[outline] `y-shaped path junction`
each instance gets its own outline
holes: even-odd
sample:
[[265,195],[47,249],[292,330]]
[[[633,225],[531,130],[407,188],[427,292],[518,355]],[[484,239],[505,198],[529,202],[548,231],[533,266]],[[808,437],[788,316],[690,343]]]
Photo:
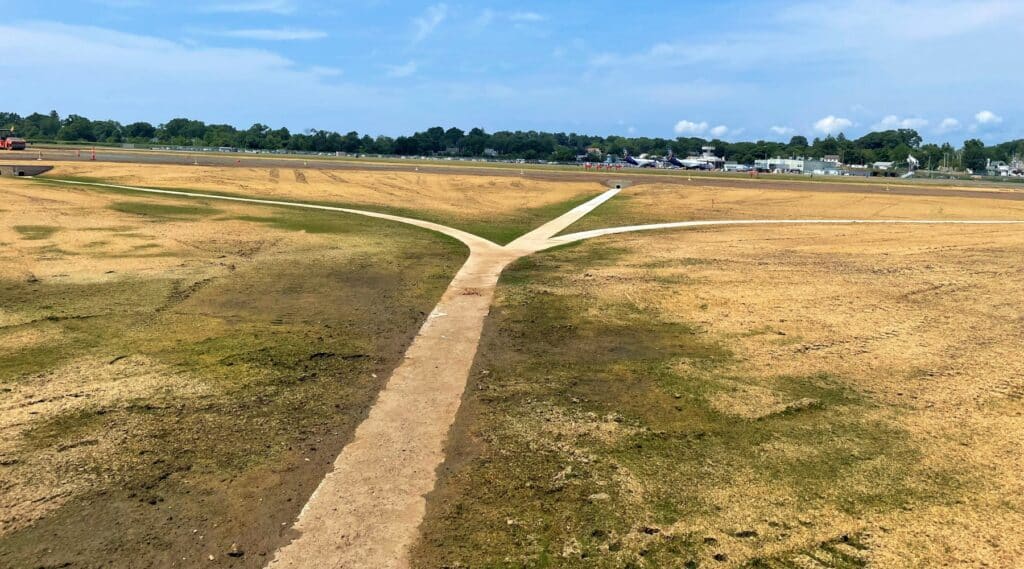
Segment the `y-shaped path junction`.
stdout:
[[556,236],[562,231],[620,192],[613,188],[504,246],[463,231],[427,221],[368,211],[321,205],[54,179],[65,183],[186,197],[333,211],[367,216],[419,226],[450,236],[469,246],[469,256],[418,333],[364,421],[301,512],[294,527],[299,537],[277,551],[270,569],[401,568],[409,566],[408,554],[425,513],[425,497],[434,487],[437,469],[444,459],[444,442],[456,415],[500,274],[511,261],[552,247],[604,235],[644,230],[750,224],[949,224],[970,225],[1024,224],[1024,221],[865,220],[745,220],[695,221],[610,228]]

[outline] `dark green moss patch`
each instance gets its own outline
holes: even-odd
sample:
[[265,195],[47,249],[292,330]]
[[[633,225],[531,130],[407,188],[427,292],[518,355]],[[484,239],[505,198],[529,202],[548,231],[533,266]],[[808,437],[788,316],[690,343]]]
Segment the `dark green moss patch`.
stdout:
[[58,231],[59,228],[55,226],[39,225],[17,225],[13,227],[25,240],[40,240],[48,238]]
[[219,210],[211,207],[196,205],[175,205],[163,203],[143,202],[116,202],[110,206],[111,209],[124,213],[162,219],[185,220],[218,214]]

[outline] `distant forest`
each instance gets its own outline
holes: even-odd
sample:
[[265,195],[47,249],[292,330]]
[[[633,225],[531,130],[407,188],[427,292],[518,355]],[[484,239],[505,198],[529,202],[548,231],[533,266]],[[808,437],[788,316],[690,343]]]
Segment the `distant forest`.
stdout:
[[[113,120],[93,120],[74,114],[62,118],[55,110],[47,114],[36,113],[23,117],[14,113],[0,112],[0,128],[15,127],[17,135],[34,142],[80,142],[84,143],[227,147],[240,149],[394,155],[444,155],[572,162],[592,148],[600,149],[603,155],[642,154],[664,155],[669,151],[681,156],[698,153],[703,145],[715,146],[717,154],[731,161],[748,164],[758,159],[776,156],[817,158],[836,154],[845,164],[868,164],[878,161],[904,162],[911,153],[927,168],[934,169],[944,165],[958,169],[984,170],[988,159],[1009,162],[1014,157],[1024,157],[1024,138],[987,147],[978,139],[967,140],[961,148],[955,148],[949,144],[924,144],[917,130],[905,129],[872,132],[856,139],[848,139],[842,134],[809,140],[803,136],[793,136],[788,143],[767,141],[731,142],[690,137],[670,139],[641,137],[601,136],[530,131],[501,131],[490,134],[477,127],[467,132],[457,128],[434,127],[411,135],[394,138],[313,129],[300,133],[292,133],[286,128],[275,129],[258,123],[242,131],[228,124],[210,124],[185,118],[174,118],[159,126],[140,121],[125,125]],[[603,157],[595,153],[588,156],[588,160],[597,161]]]

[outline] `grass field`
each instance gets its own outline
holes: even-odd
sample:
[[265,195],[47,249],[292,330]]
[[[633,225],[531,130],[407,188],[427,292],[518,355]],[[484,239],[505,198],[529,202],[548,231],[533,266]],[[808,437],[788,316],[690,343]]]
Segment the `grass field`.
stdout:
[[[1024,361],[1018,356],[1024,327],[1024,240],[1019,226],[739,226],[616,235],[550,250],[518,260],[503,275],[412,559],[416,567],[1012,567],[1024,554],[1018,530],[1024,519]],[[48,182],[0,179],[0,352],[0,567],[263,566],[289,537],[292,521],[347,442],[466,255],[464,246],[425,230],[344,214],[150,195]],[[599,183],[478,175],[90,163],[62,163],[48,176],[357,207],[438,221],[505,243],[602,191]],[[936,195],[920,196],[646,184],[631,186],[566,231],[695,219],[823,218],[908,219],[1024,219],[1024,202]]]
[[154,188],[202,191],[255,197],[312,202],[378,211],[428,220],[459,228],[503,244],[595,195],[604,189],[599,181],[552,184],[537,180],[471,175],[450,176],[410,172],[333,172],[329,170],[262,168],[237,168],[97,163],[63,163],[49,176]]
[[[5,204],[0,218],[0,382],[4,406],[0,421],[0,566],[195,566],[212,554],[221,565],[259,567],[284,540],[288,526],[365,413],[388,374],[465,256],[462,246],[426,231],[345,215],[139,197],[7,181],[0,182]],[[246,552],[240,557],[225,556],[236,542]]]
[[980,219],[1001,220],[1024,219],[1024,201],[1018,201],[978,198],[965,199],[942,195],[941,188],[931,196],[875,195],[791,190],[669,185],[652,183],[627,187],[614,199],[604,204],[593,213],[567,229],[564,233],[609,227],[692,220],[755,219],[914,219],[949,220]]
[[1024,364],[1013,355],[1022,329],[1021,275],[1024,246],[1019,229],[737,228],[723,230],[652,233],[595,240],[519,261],[505,276],[483,340],[439,489],[433,496],[416,557],[418,567],[854,567],[1011,566],[1024,550],[1013,529],[1023,522],[1020,450],[1024,450]]

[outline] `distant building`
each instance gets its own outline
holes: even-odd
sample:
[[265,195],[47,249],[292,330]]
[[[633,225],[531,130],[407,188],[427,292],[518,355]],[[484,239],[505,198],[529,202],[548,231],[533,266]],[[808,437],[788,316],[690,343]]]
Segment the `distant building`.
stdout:
[[483,155],[488,157],[492,157],[493,158],[498,156],[499,154],[497,150],[490,148],[485,148],[483,151]]
[[822,159],[823,162],[829,163],[834,166],[838,167],[841,163],[840,157],[837,155],[825,155]]
[[888,162],[879,161],[872,164],[872,168],[878,170],[885,171],[893,169],[895,163],[890,161]]
[[725,162],[722,167],[723,171],[728,172],[747,172],[751,170],[750,166],[742,164],[732,161],[728,162]]
[[585,153],[589,155],[594,155],[600,157],[603,155],[601,149],[597,147],[589,147],[585,149]]
[[991,176],[1007,176],[1018,175],[1021,170],[1019,163],[1016,167],[1003,161],[995,161],[989,160],[987,166],[987,174]]
[[754,166],[756,170],[766,172],[796,172],[803,173],[805,160],[801,158],[797,159],[776,157],[771,159],[755,160]]
[[800,158],[770,158],[772,159],[755,160],[754,168],[759,171],[768,172],[813,174],[836,175],[840,174],[837,164],[830,161]]
[[825,160],[820,160],[808,159],[804,161],[803,169],[803,173],[807,174],[830,175],[839,175],[838,163]]

